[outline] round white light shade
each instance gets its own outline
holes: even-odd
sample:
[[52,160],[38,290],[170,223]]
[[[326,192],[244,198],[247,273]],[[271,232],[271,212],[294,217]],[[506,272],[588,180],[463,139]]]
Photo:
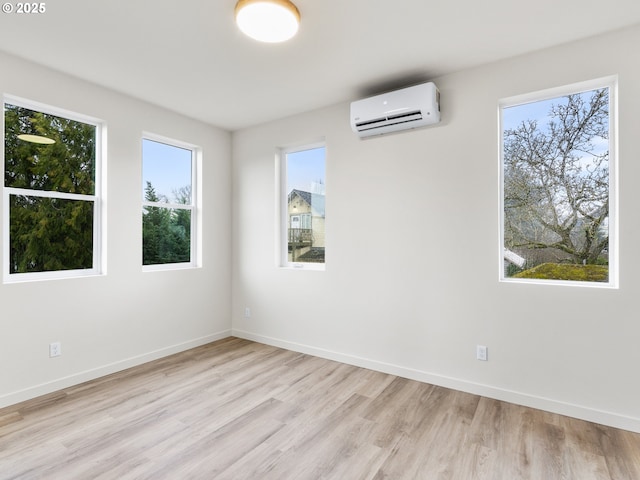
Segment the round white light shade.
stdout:
[[46,137],[37,135],[27,134],[21,134],[16,137],[19,139],[27,142],[39,144],[54,144],[56,140]]
[[287,0],[241,0],[237,2],[235,9],[236,22],[241,31],[255,40],[271,43],[283,42],[293,37],[298,31],[300,16],[299,12],[295,5]]

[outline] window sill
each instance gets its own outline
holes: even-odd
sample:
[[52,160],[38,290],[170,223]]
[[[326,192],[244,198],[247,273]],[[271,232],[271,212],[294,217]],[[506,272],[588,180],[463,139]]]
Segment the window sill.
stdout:
[[290,270],[311,271],[325,271],[325,263],[320,264],[314,263],[289,263],[291,264],[283,265],[279,269],[286,270]]

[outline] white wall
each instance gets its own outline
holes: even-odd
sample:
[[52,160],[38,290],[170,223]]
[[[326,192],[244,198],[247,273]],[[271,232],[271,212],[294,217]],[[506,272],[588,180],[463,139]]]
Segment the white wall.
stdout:
[[[0,285],[0,407],[229,335],[230,331],[230,197],[230,134],[171,112],[0,53],[0,93],[13,95],[102,119],[107,124],[106,232],[107,274],[99,277]],[[143,130],[197,145],[203,148],[202,182],[203,186],[202,232],[203,244],[202,269],[141,273],[141,137]],[[53,341],[62,341],[62,356],[50,360],[47,346]]]
[[[350,130],[347,103],[236,132],[233,136],[233,331],[236,335],[510,401],[640,432],[640,385],[638,381],[640,325],[636,302],[640,287],[640,224],[637,211],[640,204],[640,147],[638,131],[640,112],[640,58],[631,46],[640,44],[639,27],[435,79],[442,96],[442,123],[436,127],[361,141]],[[615,74],[619,75],[620,289],[603,289],[498,283],[499,188],[497,103],[502,98]],[[275,147],[316,141],[320,137],[327,137],[327,264],[324,273],[276,268]],[[475,344],[489,346],[489,362],[475,361]],[[244,318],[244,307],[251,307],[251,318]]]

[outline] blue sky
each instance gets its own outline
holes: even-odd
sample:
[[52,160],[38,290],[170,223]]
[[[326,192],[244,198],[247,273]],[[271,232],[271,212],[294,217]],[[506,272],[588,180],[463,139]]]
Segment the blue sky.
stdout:
[[293,152],[287,154],[287,193],[294,189],[311,192],[313,183],[326,183],[325,170],[325,147]]
[[548,114],[553,104],[566,104],[566,100],[562,97],[539,101],[503,108],[502,113],[503,126],[504,130],[517,128],[524,120],[538,120],[538,127],[544,127],[548,122]]
[[[537,120],[539,128],[545,128],[549,120],[549,113],[552,105],[566,105],[568,101],[565,94],[551,99],[535,101],[528,103],[503,108],[502,113],[503,129],[512,129],[517,127],[525,120]],[[580,94],[587,105],[595,90],[590,90]]]
[[[504,130],[515,129],[525,120],[536,120],[538,128],[541,132],[545,132],[550,119],[549,114],[552,105],[565,105],[568,103],[566,95],[553,98],[547,100],[535,101],[510,107],[506,107],[502,109],[502,126]],[[607,139],[597,137],[592,139],[592,143],[594,146],[594,153],[601,153],[606,152],[609,148],[609,143]],[[587,105],[595,90],[592,90],[580,93]],[[588,161],[590,154],[584,157]]]
[[151,182],[158,195],[165,195],[170,201],[174,200],[173,191],[192,184],[191,183],[192,151],[188,149],[178,147],[146,139],[143,139],[143,162],[142,191],[144,196],[144,191],[147,181]]

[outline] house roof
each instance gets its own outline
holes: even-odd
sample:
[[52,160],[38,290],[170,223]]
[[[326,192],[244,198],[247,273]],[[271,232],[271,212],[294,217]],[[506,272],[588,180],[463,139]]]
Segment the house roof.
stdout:
[[309,192],[304,191],[296,189],[294,189],[290,192],[289,197],[289,201],[291,201],[292,197],[295,195],[297,195],[303,199],[307,204],[311,205],[312,203],[311,193]]
[[311,207],[313,216],[318,216],[325,217],[325,195],[316,194],[309,192],[296,189],[293,189],[290,193],[288,197],[288,201],[291,202],[292,198],[297,195],[298,196]]
[[46,4],[46,12],[36,15],[0,14],[0,48],[5,52],[229,130],[234,130],[429,80],[455,72],[640,23],[640,3],[636,0],[609,0],[599,8],[583,0],[539,0],[530,3],[501,0],[438,2],[419,0],[388,1],[354,0],[293,0],[302,15],[299,34],[284,44],[260,44],[241,34],[234,22],[234,1],[196,0],[177,2],[57,0]]

